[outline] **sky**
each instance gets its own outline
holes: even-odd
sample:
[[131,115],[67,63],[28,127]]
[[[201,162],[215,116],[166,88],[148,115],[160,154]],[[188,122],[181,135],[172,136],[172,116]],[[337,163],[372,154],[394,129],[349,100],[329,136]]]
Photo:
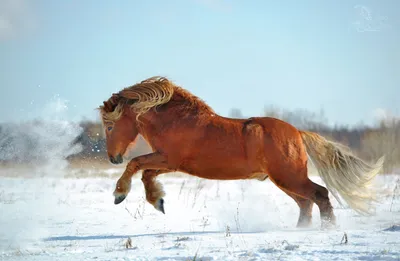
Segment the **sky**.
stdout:
[[97,107],[113,93],[153,75],[165,76],[202,99],[220,115],[228,116],[232,108],[239,108],[246,117],[261,116],[265,107],[272,106],[292,110],[299,108],[317,112],[322,110],[331,124],[372,124],[377,116],[387,113],[400,115],[400,0],[372,1],[344,1],[294,0],[278,1],[256,0],[158,0],[135,1],[75,0],[64,1],[44,0],[0,0],[0,122],[20,122],[44,117],[60,109],[67,119],[77,121],[84,119],[98,119]]

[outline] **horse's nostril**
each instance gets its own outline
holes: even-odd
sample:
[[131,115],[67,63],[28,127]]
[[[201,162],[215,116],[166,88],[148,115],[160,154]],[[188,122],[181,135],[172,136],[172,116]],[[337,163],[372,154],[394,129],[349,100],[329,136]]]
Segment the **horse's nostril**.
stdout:
[[109,159],[111,163],[115,164],[115,160],[113,156],[110,156]]
[[118,164],[123,162],[123,158],[122,158],[121,154],[118,154],[115,160],[116,164],[117,162]]
[[110,162],[114,164],[119,164],[123,162],[123,159],[121,155],[119,153],[116,157],[110,156],[109,157]]

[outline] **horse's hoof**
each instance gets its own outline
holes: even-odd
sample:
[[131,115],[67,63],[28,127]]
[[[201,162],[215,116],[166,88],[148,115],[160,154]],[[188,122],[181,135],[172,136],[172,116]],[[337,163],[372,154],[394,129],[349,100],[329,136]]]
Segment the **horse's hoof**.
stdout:
[[155,205],[155,208],[160,211],[164,214],[165,214],[164,205],[164,200],[165,199],[162,198],[158,199]]
[[122,202],[126,197],[126,195],[122,195],[124,194],[117,196],[115,196],[114,204],[116,205]]
[[327,220],[322,220],[321,226],[321,230],[327,231],[328,230],[333,230],[337,228],[336,222],[335,221]]

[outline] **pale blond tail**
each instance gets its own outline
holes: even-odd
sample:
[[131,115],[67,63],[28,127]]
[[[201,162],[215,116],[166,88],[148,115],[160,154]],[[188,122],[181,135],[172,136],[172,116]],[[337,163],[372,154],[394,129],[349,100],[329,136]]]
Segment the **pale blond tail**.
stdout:
[[303,141],[305,144],[308,155],[328,189],[342,205],[339,194],[349,206],[360,214],[371,214],[374,209],[373,204],[376,200],[375,192],[372,186],[372,180],[378,173],[381,169],[385,158],[381,157],[375,164],[369,164],[352,154],[348,148],[340,144],[328,140],[317,134],[312,132],[300,131]]

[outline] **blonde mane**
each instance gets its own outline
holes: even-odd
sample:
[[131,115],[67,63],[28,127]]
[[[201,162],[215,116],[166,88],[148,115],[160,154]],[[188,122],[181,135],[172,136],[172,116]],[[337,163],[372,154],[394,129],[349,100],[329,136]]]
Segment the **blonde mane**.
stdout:
[[193,106],[200,107],[200,108],[209,112],[213,112],[213,110],[201,100],[187,91],[177,86],[165,77],[155,76],[144,80],[132,86],[123,89],[117,94],[113,94],[112,97],[103,103],[104,105],[99,107],[101,113],[102,119],[104,123],[111,123],[116,121],[122,116],[124,104],[130,104],[130,107],[137,115],[136,119],[151,109],[169,102],[173,98],[174,93],[178,93],[181,97],[189,102]]

